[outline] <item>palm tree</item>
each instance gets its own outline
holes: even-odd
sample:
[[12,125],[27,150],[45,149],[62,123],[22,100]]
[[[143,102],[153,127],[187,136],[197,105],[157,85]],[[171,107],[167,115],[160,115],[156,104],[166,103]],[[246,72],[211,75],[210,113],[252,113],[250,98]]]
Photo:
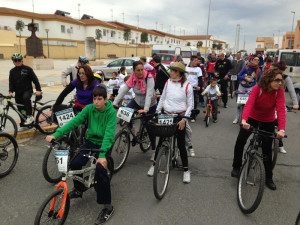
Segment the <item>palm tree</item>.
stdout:
[[20,55],[21,53],[21,33],[23,30],[23,29],[25,26],[24,22],[21,20],[17,20],[16,23],[15,28],[17,32],[18,30],[19,34],[19,43]]
[[191,46],[191,43],[189,42],[187,42],[187,46]]
[[131,34],[131,29],[130,28],[126,28],[124,29],[124,33],[123,37],[126,42],[125,51],[125,58],[126,56],[126,50],[128,42],[129,38],[130,40]]
[[144,43],[144,55],[145,53],[145,43],[148,42],[148,33],[146,32],[142,32],[141,37],[141,42]]
[[197,44],[197,48],[198,48],[202,47],[203,43],[202,41],[198,41]]
[[100,58],[100,41],[102,37],[102,30],[98,29],[96,29],[95,32],[96,35],[95,39],[99,41],[99,60]]

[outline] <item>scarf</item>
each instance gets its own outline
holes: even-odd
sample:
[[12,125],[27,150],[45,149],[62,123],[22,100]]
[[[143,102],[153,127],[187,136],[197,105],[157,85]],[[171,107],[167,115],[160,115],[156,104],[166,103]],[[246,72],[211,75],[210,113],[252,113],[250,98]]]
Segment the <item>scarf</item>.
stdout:
[[129,86],[127,87],[133,88],[136,84],[136,88],[141,90],[142,94],[145,94],[146,92],[145,82],[144,82],[147,76],[147,73],[149,78],[150,78],[153,76],[149,73],[148,75],[147,71],[144,71],[143,78],[139,79],[135,74],[136,73],[132,73],[128,80],[127,79],[126,84]]
[[257,82],[259,77],[260,71],[259,65],[253,64],[255,63],[251,63],[247,65],[246,70],[250,69],[248,68],[250,67],[257,70],[256,71],[255,80],[256,78]]

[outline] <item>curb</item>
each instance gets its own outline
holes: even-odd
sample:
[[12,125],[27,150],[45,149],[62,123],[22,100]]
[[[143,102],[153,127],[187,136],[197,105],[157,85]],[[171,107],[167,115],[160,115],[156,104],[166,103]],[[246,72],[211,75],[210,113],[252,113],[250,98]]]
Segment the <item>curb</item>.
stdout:
[[[25,138],[34,137],[35,135],[42,134],[40,131],[34,128],[26,131],[18,132],[16,138],[16,140],[25,139]],[[50,127],[44,129],[47,129],[45,130],[53,128],[53,126],[48,126]],[[14,134],[10,133],[8,134],[12,135]]]

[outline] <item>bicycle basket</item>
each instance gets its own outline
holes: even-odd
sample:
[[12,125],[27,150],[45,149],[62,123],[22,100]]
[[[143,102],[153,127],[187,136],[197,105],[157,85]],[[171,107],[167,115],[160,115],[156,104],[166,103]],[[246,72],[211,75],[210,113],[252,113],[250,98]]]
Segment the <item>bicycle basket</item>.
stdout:
[[148,130],[149,134],[155,136],[162,137],[167,138],[165,137],[170,137],[174,136],[175,133],[177,129],[177,123],[175,123],[171,125],[166,125],[157,123],[157,119],[155,120],[150,120],[148,123]]

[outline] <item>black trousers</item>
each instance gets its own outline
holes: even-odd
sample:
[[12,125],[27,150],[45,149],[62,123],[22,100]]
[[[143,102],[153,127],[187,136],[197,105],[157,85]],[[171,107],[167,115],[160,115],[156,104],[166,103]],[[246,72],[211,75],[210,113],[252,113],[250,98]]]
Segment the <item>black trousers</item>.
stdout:
[[219,81],[221,87],[220,90],[222,93],[222,100],[224,104],[227,104],[228,98],[228,80],[223,80],[223,79]]
[[[242,163],[243,150],[248,138],[251,134],[251,132],[247,130],[246,130],[241,127],[236,142],[234,149],[234,157],[232,166],[235,168],[239,169],[241,167]],[[265,169],[267,179],[272,179],[273,175],[272,170],[272,145],[273,139],[271,138],[266,137],[262,137],[262,143],[263,161]],[[251,125],[256,128],[261,124],[261,129],[262,129],[269,132],[274,132],[274,122],[261,122],[256,120],[249,117],[248,122]]]
[[[18,109],[21,113],[21,110],[25,110],[27,116],[32,116],[32,108],[31,97],[33,93],[32,90],[29,90],[22,93],[15,93],[15,101],[16,103],[24,105],[25,106],[17,106]],[[21,124],[23,124],[24,121],[20,116],[21,120]]]

